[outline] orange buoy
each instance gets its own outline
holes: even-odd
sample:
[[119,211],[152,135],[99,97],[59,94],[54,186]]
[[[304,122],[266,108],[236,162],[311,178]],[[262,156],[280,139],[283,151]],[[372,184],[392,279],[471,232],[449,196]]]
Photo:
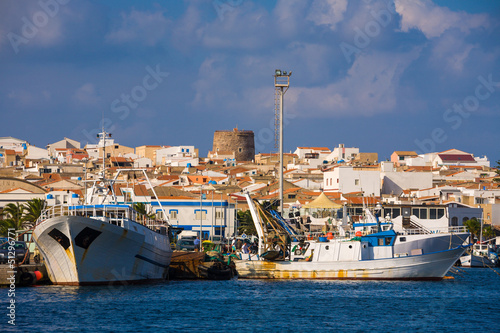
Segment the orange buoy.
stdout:
[[362,232],[360,231],[356,231],[355,236],[357,237],[361,237],[362,236]]
[[332,232],[328,232],[327,235],[327,239],[333,239],[334,237],[333,238],[333,233]]
[[38,270],[34,271],[35,276],[37,281],[41,280],[43,278],[43,274],[39,271]]

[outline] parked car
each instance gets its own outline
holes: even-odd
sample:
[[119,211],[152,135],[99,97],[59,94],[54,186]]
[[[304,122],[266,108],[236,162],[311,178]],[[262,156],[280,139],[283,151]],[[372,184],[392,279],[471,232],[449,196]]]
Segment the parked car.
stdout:
[[176,250],[190,251],[194,251],[195,249],[194,239],[181,239],[177,242],[176,246]]
[[9,251],[12,257],[12,252],[14,252],[14,256],[15,262],[19,263],[24,261],[24,264],[29,264],[29,251],[27,246],[25,242],[21,241],[15,241],[14,244],[7,242],[0,242],[0,263],[4,264],[8,263],[9,257]]

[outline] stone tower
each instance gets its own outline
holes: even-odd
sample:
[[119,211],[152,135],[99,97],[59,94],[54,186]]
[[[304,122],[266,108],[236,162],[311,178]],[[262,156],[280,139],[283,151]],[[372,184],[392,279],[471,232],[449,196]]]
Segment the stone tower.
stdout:
[[238,130],[237,128],[234,128],[233,131],[215,131],[214,135],[213,144],[213,152],[234,152],[237,161],[250,161],[254,160],[255,156],[255,152],[254,135],[253,131]]

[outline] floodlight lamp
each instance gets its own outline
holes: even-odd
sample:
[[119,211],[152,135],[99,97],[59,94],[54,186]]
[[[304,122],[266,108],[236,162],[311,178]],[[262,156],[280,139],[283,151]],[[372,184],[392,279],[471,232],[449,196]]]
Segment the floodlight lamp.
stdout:
[[287,76],[287,71],[283,71],[283,75],[286,76]]
[[280,76],[282,72],[280,71],[282,70],[276,69],[275,71],[275,75]]
[[288,76],[291,76],[292,72],[291,70],[288,74]]

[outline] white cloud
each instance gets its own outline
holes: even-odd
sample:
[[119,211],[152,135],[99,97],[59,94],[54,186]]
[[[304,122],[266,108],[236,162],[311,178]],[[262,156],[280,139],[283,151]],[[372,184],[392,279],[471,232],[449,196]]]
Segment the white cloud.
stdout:
[[414,49],[406,54],[398,54],[380,53],[372,55],[363,55],[357,58],[345,77],[340,81],[324,86],[292,89],[288,92],[290,99],[287,103],[294,113],[300,116],[330,117],[341,115],[355,116],[360,115],[370,115],[393,112],[397,104],[400,78],[406,69],[420,54],[420,49]]
[[313,2],[307,17],[307,19],[314,22],[317,25],[325,25],[329,26],[331,30],[335,30],[336,24],[343,20],[344,14],[347,8],[347,0],[316,0]]
[[471,29],[488,26],[488,17],[484,14],[469,14],[465,12],[454,12],[445,7],[440,7],[427,0],[395,0],[396,11],[401,15],[401,31],[406,32],[412,29],[418,29],[429,39],[441,36],[446,31],[452,28],[456,28],[465,33],[469,33]]
[[35,99],[32,93],[23,89],[17,89],[19,90],[14,90],[9,92],[7,95],[8,98],[15,101],[18,105],[24,106],[28,106],[33,104],[33,100]]
[[0,50],[7,49],[6,45],[13,49],[16,53],[25,48],[32,46],[39,46],[46,47],[58,44],[63,40],[64,34],[64,21],[70,11],[68,6],[59,5],[55,6],[46,6],[45,2],[40,2],[36,1],[30,2],[0,1]]
[[52,97],[51,92],[47,90],[39,91],[31,91],[24,89],[15,89],[7,93],[7,98],[15,102],[18,106],[22,107],[26,107],[39,106],[46,103],[51,101]]
[[442,37],[437,40],[432,52],[433,55],[432,60],[438,67],[446,69],[452,72],[462,72],[465,64],[469,57],[472,50],[479,47],[479,45],[468,44],[458,36],[448,34]]
[[132,9],[130,13],[121,13],[121,21],[118,27],[107,34],[106,39],[110,42],[117,43],[140,42],[148,46],[153,46],[160,42],[164,37],[169,27],[170,23],[164,16],[162,11],[158,11],[153,13],[139,11]]
[[75,94],[73,95],[73,99],[79,103],[87,105],[95,105],[99,102],[100,98],[97,94],[96,90],[94,85],[90,83],[86,83],[76,90]]

